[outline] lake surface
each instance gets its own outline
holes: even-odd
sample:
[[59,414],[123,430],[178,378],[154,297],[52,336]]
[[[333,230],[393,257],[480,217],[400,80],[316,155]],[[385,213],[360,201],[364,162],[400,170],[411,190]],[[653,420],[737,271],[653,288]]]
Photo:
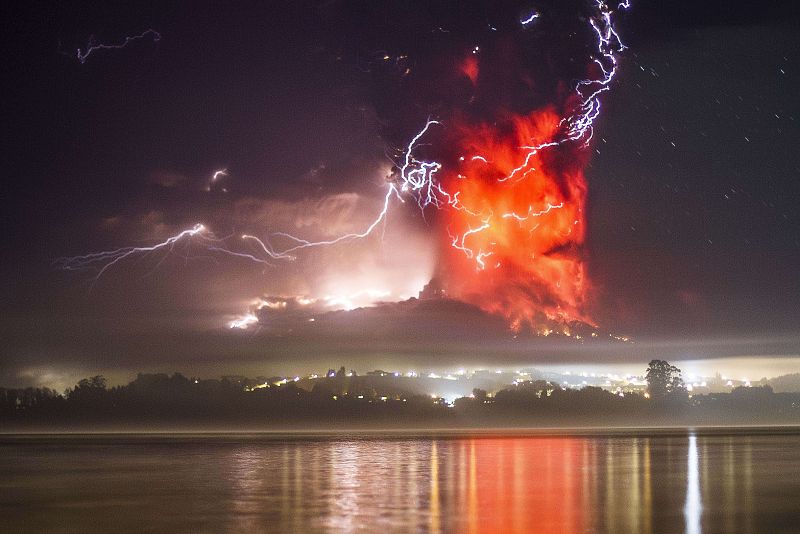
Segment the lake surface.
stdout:
[[0,436],[0,532],[350,532],[688,532],[800,532],[800,431],[790,430],[551,435],[393,434],[283,435],[175,435]]

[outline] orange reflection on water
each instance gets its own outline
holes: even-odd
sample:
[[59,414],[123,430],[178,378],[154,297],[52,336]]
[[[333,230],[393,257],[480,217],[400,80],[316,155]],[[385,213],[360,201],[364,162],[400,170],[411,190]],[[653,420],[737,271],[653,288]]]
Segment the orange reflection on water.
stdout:
[[458,494],[467,496],[457,506],[467,520],[466,531],[473,532],[574,532],[585,530],[584,509],[581,499],[581,475],[576,456],[582,453],[582,445],[578,439],[553,438],[529,439],[502,438],[498,439],[473,439],[461,445],[467,449],[468,459],[463,465],[468,469],[467,486],[459,489]]

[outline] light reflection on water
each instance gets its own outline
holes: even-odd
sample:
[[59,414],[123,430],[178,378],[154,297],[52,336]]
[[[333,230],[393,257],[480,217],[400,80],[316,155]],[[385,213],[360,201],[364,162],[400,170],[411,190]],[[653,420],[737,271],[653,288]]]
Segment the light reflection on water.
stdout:
[[800,459],[800,433],[737,435],[691,433],[666,435],[462,437],[348,437],[306,438],[265,436],[187,437],[0,438],[0,531],[200,531],[467,532],[793,532],[800,526],[800,482],[796,475]]
[[689,438],[687,468],[687,483],[686,498],[684,508],[684,514],[687,534],[699,534],[702,532],[701,523],[702,501],[699,484],[699,460],[697,448],[697,438],[695,434],[691,434]]

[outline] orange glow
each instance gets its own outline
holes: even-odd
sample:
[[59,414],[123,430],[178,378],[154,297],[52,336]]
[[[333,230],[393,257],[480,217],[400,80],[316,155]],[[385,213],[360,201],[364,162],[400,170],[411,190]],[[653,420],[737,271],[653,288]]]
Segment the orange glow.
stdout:
[[[467,490],[468,496],[475,493],[474,502],[468,501],[468,510],[474,505],[476,512],[468,515],[468,530],[478,532],[582,532],[587,530],[588,523],[581,498],[580,484],[582,479],[579,465],[576,458],[581,444],[580,440],[559,438],[521,439],[476,439],[469,443],[470,470],[476,470],[476,477],[470,477]],[[473,487],[478,479],[480,487]]]
[[504,315],[516,330],[524,323],[539,329],[552,322],[567,323],[576,320],[594,324],[584,311],[591,287],[581,249],[585,239],[585,210],[587,190],[583,169],[587,158],[579,143],[565,143],[539,151],[523,148],[553,142],[559,139],[560,117],[553,108],[544,108],[523,116],[509,116],[494,123],[458,127],[451,143],[460,153],[459,162],[444,178],[446,190],[459,192],[457,209],[446,211],[445,225],[447,233],[443,273],[449,293],[455,297],[477,305],[486,311]]
[[475,55],[468,55],[461,64],[461,71],[469,78],[473,85],[475,85],[477,81],[479,70],[478,61]]

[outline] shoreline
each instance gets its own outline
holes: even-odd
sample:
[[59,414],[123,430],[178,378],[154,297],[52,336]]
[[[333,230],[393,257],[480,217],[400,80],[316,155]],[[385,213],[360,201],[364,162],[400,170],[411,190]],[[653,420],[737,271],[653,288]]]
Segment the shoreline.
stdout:
[[796,424],[779,425],[676,425],[672,426],[558,427],[543,427],[439,428],[382,428],[298,429],[223,429],[207,430],[203,429],[147,430],[47,430],[25,431],[0,431],[0,440],[6,439],[19,440],[43,438],[174,438],[264,438],[324,439],[333,438],[380,439],[419,439],[423,438],[450,439],[472,438],[479,439],[506,438],[587,437],[622,437],[634,435],[645,437],[664,437],[697,434],[708,436],[743,435],[785,435],[800,434],[800,425]]

